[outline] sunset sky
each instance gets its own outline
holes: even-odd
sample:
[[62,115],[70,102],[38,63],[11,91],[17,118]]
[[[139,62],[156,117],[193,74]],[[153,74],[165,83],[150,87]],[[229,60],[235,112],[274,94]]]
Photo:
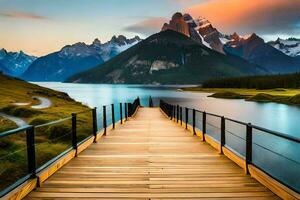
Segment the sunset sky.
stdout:
[[275,39],[279,36],[285,38],[293,36],[300,38],[300,0],[253,0],[249,1],[241,0],[0,0],[0,48],[4,48],[11,51],[23,50],[27,53],[40,56],[58,50],[65,45],[80,42],[91,43],[94,38],[98,38],[103,42],[108,41],[114,34],[122,34],[128,37],[139,35],[144,38],[154,33],[159,31],[163,23],[167,21],[177,11],[190,13],[195,17],[201,16],[206,18],[212,22],[221,32],[228,33],[237,32],[243,35],[255,32],[261,36],[266,40]]

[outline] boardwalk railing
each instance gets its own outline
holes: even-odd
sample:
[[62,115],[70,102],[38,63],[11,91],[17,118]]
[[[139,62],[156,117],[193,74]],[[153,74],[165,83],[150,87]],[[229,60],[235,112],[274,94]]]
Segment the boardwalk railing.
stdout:
[[140,105],[140,101],[138,97],[133,103],[122,103],[118,104],[104,105],[102,112],[96,108],[86,110],[82,112],[74,113],[69,117],[41,125],[23,127],[1,133],[0,135],[0,199],[22,184],[29,180],[35,180],[33,185],[37,185],[36,176],[39,174],[40,183],[55,172],[43,172],[62,158],[70,154],[69,158],[66,158],[55,166],[55,171],[70,159],[82,151],[91,143],[96,142],[98,137],[105,135],[107,127],[115,128],[117,122],[121,124],[134,114]]
[[254,125],[211,113],[194,109],[181,107],[182,106],[169,104],[161,100],[160,103],[160,107],[169,118],[191,130],[195,135],[199,135],[203,141],[208,140],[207,142],[211,144],[222,153],[228,154],[229,150],[234,154],[233,156],[237,158],[237,163],[244,168],[246,172],[251,174],[252,166],[254,166],[286,187],[300,194],[300,139],[289,135],[273,131]]

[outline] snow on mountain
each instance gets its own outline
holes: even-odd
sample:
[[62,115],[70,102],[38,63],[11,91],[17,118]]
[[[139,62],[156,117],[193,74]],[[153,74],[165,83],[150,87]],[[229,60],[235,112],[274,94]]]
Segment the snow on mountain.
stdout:
[[0,48],[0,61],[2,68],[1,66],[0,71],[2,71],[6,74],[12,76],[18,76],[25,72],[32,62],[37,59],[37,57],[28,55],[26,54],[22,51],[18,52],[9,52],[2,48],[1,50]]
[[121,36],[113,36],[111,40],[103,44],[102,44],[100,40],[96,38],[92,44],[88,44],[81,42],[76,43],[72,45],[68,45],[62,48],[60,51],[49,54],[38,59],[30,66],[22,76],[25,80],[34,81],[63,81],[74,74],[79,73],[101,64],[107,61],[120,53],[125,50],[138,43],[141,39],[137,36],[128,40],[125,36],[119,35]]
[[117,37],[115,36],[113,36],[111,40],[103,44],[99,45],[99,42],[96,46],[95,44],[95,40],[93,44],[100,53],[101,56],[104,61],[107,61],[113,57],[124,51],[140,42],[142,40],[137,36],[133,38],[129,39],[128,39],[124,36],[121,35]]
[[278,38],[276,41],[270,41],[269,44],[275,48],[279,50],[285,54],[289,56],[296,57],[296,56],[300,56],[300,39],[293,38],[285,39]]

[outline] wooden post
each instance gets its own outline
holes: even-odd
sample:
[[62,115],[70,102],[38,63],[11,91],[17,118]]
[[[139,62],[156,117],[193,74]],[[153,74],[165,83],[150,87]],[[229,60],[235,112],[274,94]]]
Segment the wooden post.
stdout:
[[72,144],[73,150],[74,148],[76,152],[75,155],[77,155],[77,117],[76,113],[72,113]]
[[193,134],[196,135],[196,129],[195,131],[196,121],[196,111],[197,110],[193,109],[193,115],[192,113],[193,117],[192,115],[193,121]]
[[186,117],[185,115],[186,127],[185,127],[187,130],[188,126],[188,115],[189,111],[188,113],[188,108],[185,108],[185,113]]
[[104,135],[106,135],[107,122],[106,119],[106,106],[103,106],[103,121]]
[[97,108],[95,107],[92,111],[93,124],[93,128],[94,142],[96,142],[97,132],[98,129],[97,124]]
[[202,127],[203,141],[205,141],[206,127],[206,112],[203,112],[202,123]]
[[36,176],[36,163],[35,146],[35,131],[34,126],[30,126],[26,131],[26,135],[27,153],[28,171],[28,172],[31,176],[31,178],[35,178]]
[[123,116],[122,111],[122,103],[120,103],[120,122],[122,125],[123,121],[122,114]]
[[225,132],[226,134],[225,125],[225,117],[223,117],[225,116],[221,117],[221,153],[223,153],[222,147],[225,146],[225,142],[226,144],[225,139]]
[[114,104],[111,104],[112,116],[112,121],[113,129],[115,129],[115,115],[114,108]]
[[251,123],[247,124],[246,129],[246,166],[247,174],[249,174],[249,172],[248,165],[252,163],[252,134],[253,132],[251,124],[249,124]]

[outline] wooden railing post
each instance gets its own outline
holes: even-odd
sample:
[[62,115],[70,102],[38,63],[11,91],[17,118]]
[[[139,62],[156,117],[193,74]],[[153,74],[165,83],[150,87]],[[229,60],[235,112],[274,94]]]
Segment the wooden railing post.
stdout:
[[77,155],[77,117],[76,113],[72,113],[72,144],[73,150],[74,148],[76,152],[75,155]]
[[112,117],[112,121],[113,129],[115,129],[115,115],[114,108],[114,104],[111,104]]
[[26,130],[26,135],[27,153],[28,171],[28,172],[31,176],[31,178],[35,178],[36,176],[36,163],[35,146],[35,129],[33,125]]
[[106,135],[107,129],[106,131],[107,126],[106,113],[106,106],[103,106],[103,121],[104,135]]
[[185,108],[185,115],[186,127],[185,127],[187,130],[188,126],[188,115],[189,111],[188,113],[188,108]]
[[221,117],[221,153],[223,153],[223,150],[222,149],[225,145],[225,132],[226,134],[225,127],[225,117],[223,117],[225,116]]
[[123,118],[122,114],[123,116],[122,109],[122,103],[120,103],[120,123],[123,124],[123,119],[122,116]]
[[206,127],[206,112],[203,112],[202,123],[202,131],[203,141],[205,141]]
[[96,142],[97,132],[98,129],[97,124],[97,108],[95,107],[92,111],[93,124],[93,128],[94,142]]
[[249,174],[249,170],[248,165],[252,163],[252,134],[253,132],[251,124],[249,124],[251,123],[247,124],[246,131],[246,169],[248,174]]
[[177,105],[176,114],[176,120],[178,124],[179,121],[179,105]]
[[192,117],[193,123],[193,134],[196,135],[196,129],[195,131],[196,121],[196,111],[197,110],[193,109]]

